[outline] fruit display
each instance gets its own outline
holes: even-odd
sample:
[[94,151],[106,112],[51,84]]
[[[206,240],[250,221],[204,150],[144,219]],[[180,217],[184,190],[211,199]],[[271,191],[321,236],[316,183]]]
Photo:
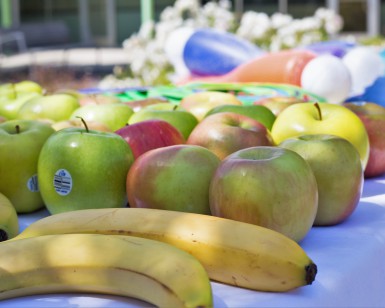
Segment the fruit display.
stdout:
[[[48,94],[38,84],[26,82],[19,85],[0,84],[0,268],[5,269],[0,274],[0,300],[28,295],[69,292],[114,295],[136,298],[160,307],[214,307],[212,285],[221,284],[234,288],[270,293],[289,293],[299,288],[309,289],[323,269],[304,247],[313,239],[310,232],[349,222],[357,208],[362,196],[365,178],[385,175],[383,159],[384,112],[371,104],[330,103],[296,86],[259,83],[201,83],[105,93],[88,94],[70,90]],[[31,217],[42,210],[44,217],[20,225],[17,217]]]

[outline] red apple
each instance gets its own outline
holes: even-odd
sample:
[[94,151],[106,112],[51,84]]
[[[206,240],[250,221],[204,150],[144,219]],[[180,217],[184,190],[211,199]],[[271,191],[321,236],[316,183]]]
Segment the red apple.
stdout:
[[170,104],[170,103],[167,99],[159,97],[151,97],[149,98],[144,99],[140,100],[128,101],[123,102],[123,103],[128,105],[136,112],[148,106],[159,104],[163,103]]
[[93,105],[106,104],[121,103],[120,99],[115,96],[114,96],[101,93],[97,94],[86,94],[80,97],[79,100],[80,105],[82,106],[90,104]]
[[185,143],[185,139],[179,130],[164,120],[154,119],[150,120],[147,120],[124,126],[115,132],[124,138],[130,146],[133,152],[135,159],[149,150],[158,148]]
[[209,150],[203,147],[191,145],[182,144],[155,149],[148,151],[136,159],[128,172],[126,184],[127,198],[130,207],[141,208],[149,208],[205,214],[210,214],[209,199],[209,187],[212,176],[220,162],[219,158]]
[[348,103],[344,103],[343,105],[354,112],[362,121],[368,133],[370,150],[369,153],[369,157],[367,165],[364,171],[365,178],[369,178],[379,176],[385,174],[385,107],[371,102],[350,102]]
[[287,107],[294,104],[299,103],[303,103],[304,101],[296,97],[275,96],[277,97],[273,97],[263,98],[254,102],[255,105],[262,105],[270,109],[273,113],[276,116],[283,110]]
[[267,128],[259,122],[247,116],[231,112],[222,112],[220,113],[213,114],[205,118],[194,128],[186,142],[188,144],[199,145],[207,148],[216,154],[221,159],[223,159],[230,154],[241,149],[257,146],[266,146],[273,145],[273,141]]

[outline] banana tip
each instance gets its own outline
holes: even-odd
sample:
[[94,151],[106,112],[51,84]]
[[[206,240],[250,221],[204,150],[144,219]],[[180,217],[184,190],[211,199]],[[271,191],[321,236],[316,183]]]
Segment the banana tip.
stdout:
[[317,268],[316,264],[312,263],[311,263],[305,267],[306,275],[306,281],[307,285],[311,285],[312,283],[315,279],[317,272]]
[[6,231],[2,229],[0,229],[0,242],[8,240],[8,235]]

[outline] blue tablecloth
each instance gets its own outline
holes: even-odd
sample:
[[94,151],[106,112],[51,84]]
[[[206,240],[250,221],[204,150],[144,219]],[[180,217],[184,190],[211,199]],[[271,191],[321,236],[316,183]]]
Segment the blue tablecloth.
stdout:
[[[340,225],[329,227],[314,227],[300,244],[318,266],[318,274],[313,284],[287,293],[269,293],[252,291],[212,282],[215,308],[224,307],[365,307],[385,307],[385,177],[366,180],[361,200],[356,210],[350,218]],[[0,307],[36,307],[40,308],[49,307],[149,307],[148,303],[129,298],[86,294],[70,294],[58,295],[54,294],[24,297],[0,302]],[[21,230],[35,220],[48,214],[46,211],[41,211],[33,214],[20,216]]]

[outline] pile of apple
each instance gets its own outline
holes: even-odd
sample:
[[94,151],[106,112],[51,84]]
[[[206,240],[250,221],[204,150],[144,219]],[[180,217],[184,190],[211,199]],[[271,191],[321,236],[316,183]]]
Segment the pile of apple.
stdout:
[[258,101],[251,105],[244,105],[234,94],[214,91],[201,91],[186,96],[177,104],[161,98],[151,98],[138,101],[122,101],[115,96],[106,94],[91,95],[69,90],[50,94],[46,94],[41,86],[31,81],[0,85],[0,192],[10,199],[18,214],[29,213],[45,207],[51,214],[89,208],[140,207],[192,212],[223,217],[259,225],[276,230],[299,242],[314,225],[333,225],[343,222],[353,213],[360,199],[365,178],[385,174],[385,107],[372,103],[346,103],[342,105],[301,101],[288,98],[271,98]]

